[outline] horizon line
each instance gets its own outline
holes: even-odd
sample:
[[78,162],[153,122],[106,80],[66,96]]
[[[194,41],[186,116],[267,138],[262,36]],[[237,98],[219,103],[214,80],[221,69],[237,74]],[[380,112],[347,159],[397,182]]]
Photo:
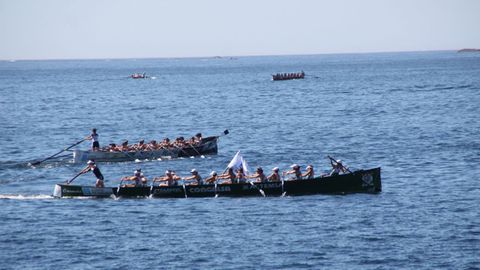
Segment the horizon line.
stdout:
[[173,56],[163,57],[159,56],[145,57],[126,57],[100,58],[96,57],[76,58],[45,58],[31,59],[27,58],[9,59],[0,59],[0,61],[5,62],[28,61],[81,61],[104,60],[136,60],[159,59],[193,59],[216,58],[231,58],[254,57],[261,57],[284,56],[303,56],[326,55],[331,55],[354,54],[371,54],[394,53],[404,53],[427,52],[435,52],[458,51],[466,48],[460,49],[444,49],[422,50],[389,51],[378,51],[356,52],[315,53],[285,54],[257,54],[235,55],[227,55],[193,56]]

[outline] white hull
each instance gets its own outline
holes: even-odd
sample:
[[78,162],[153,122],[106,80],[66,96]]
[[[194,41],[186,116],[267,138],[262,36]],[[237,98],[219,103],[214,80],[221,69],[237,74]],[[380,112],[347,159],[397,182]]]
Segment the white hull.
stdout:
[[126,152],[109,152],[95,151],[87,150],[89,151],[79,150],[73,150],[73,163],[84,163],[90,160],[94,160],[98,162],[118,162],[125,161],[144,160],[148,159],[150,160],[162,158],[177,158],[179,150],[175,149],[170,151],[164,150],[148,151]]
[[217,144],[218,137],[208,137],[203,140],[201,144],[197,146],[187,146],[183,148],[176,148],[162,149],[150,151],[110,152],[86,150],[73,150],[73,163],[84,163],[90,160],[94,160],[98,162],[115,162],[141,160],[152,160],[162,158],[171,158],[195,156],[211,154],[217,154],[218,149]]

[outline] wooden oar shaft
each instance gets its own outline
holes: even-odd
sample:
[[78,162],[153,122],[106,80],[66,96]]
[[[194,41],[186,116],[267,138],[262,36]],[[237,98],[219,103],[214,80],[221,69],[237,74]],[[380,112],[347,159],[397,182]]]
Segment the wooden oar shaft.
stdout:
[[82,174],[83,174],[83,171],[80,172],[71,179],[67,181],[67,184],[70,184],[72,182],[78,177]]
[[[328,158],[338,164],[336,160],[337,159],[332,158],[331,156],[327,155]],[[350,173],[352,173],[347,167],[343,166],[343,165],[342,163],[342,167]]]
[[73,147],[81,143],[87,139],[81,139],[83,140],[79,141],[72,145],[56,153],[55,154],[48,157],[40,161],[32,163],[32,165],[37,165],[41,163],[58,155],[63,152],[68,150]]

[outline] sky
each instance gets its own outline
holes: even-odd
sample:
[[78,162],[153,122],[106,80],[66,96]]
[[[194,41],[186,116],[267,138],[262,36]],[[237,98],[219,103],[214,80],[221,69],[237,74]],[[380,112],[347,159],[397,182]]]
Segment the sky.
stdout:
[[472,0],[272,0],[129,0],[0,0],[0,59],[7,60],[32,59],[89,59],[179,57],[237,56],[252,55],[285,55],[439,50],[455,50],[463,48],[480,48],[480,1]]

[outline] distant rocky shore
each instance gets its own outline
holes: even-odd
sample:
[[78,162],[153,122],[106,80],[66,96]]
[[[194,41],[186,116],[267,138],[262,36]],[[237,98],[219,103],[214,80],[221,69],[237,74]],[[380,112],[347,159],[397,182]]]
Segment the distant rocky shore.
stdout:
[[480,52],[480,49],[469,48],[465,48],[457,51],[460,53],[467,52]]

